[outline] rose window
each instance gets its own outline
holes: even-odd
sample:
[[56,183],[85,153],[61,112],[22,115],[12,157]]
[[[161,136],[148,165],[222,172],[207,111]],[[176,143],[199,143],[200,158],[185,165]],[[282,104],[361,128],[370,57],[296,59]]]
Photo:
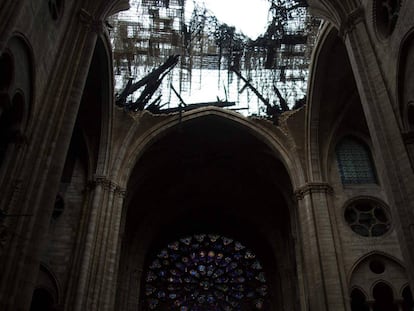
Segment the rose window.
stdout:
[[353,231],[360,235],[368,237],[369,236],[380,236],[384,234],[389,230],[391,226],[388,214],[384,207],[380,205],[373,202],[359,201],[349,206],[345,210],[345,219]]
[[147,310],[211,311],[252,310],[264,310],[268,293],[268,288],[262,266],[254,253],[239,242],[229,238],[214,234],[200,234],[183,238],[171,243],[165,248],[160,251],[152,261],[145,276],[145,283],[144,292]]

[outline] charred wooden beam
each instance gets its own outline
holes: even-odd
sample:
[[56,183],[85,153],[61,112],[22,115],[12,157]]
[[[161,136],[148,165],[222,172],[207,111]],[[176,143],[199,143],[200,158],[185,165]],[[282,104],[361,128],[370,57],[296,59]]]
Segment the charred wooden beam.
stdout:
[[[150,73],[136,83],[132,83],[132,79],[129,80],[126,86],[122,92],[116,97],[116,105],[124,107],[128,110],[143,110],[159,87],[163,79],[175,66],[178,62],[179,58],[179,55],[172,55],[160,66],[156,68]],[[135,92],[145,85],[145,87],[138,99],[134,102],[127,102],[127,97]]]
[[235,105],[235,102],[222,101],[219,101],[215,102],[209,102],[199,103],[187,104],[186,106],[176,107],[172,108],[160,109],[157,111],[152,111],[150,112],[157,113],[164,113],[164,114],[180,112],[184,111],[188,111],[203,107],[212,106],[222,108],[231,107]]
[[[229,69],[234,72],[243,82],[245,82],[246,86],[250,88],[257,97],[265,104],[266,108],[266,114],[272,119],[274,124],[277,125],[278,123],[278,118],[281,112],[282,112],[280,108],[277,106],[270,104],[268,100],[264,98],[260,92],[245,78],[242,75],[242,74],[233,67]],[[241,89],[244,90],[244,87]]]
[[172,83],[170,86],[173,91],[180,101],[180,107],[181,105],[185,107],[186,106],[188,105],[184,102],[184,101],[180,95],[173,86]]
[[273,87],[276,94],[279,100],[281,110],[284,111],[289,111],[289,108],[286,101],[281,94],[279,90],[274,83]]

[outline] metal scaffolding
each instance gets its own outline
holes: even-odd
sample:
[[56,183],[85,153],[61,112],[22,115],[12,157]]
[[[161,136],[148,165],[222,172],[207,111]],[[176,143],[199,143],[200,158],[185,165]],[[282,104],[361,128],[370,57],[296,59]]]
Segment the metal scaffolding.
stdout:
[[[218,100],[231,100],[236,102],[236,109],[244,110],[246,114],[267,115],[266,107],[248,87],[244,87],[243,77],[271,104],[280,107],[283,100],[291,107],[302,102],[306,93],[308,72],[311,52],[321,23],[309,15],[305,0],[269,0],[268,26],[266,32],[257,38],[250,38],[236,31],[235,27],[222,23],[202,5],[195,5],[192,12],[185,12],[185,0],[131,0],[131,10],[115,15],[109,22],[113,27],[110,32],[113,48],[116,84],[116,89],[119,93],[130,80],[139,80],[166,61],[171,55],[180,55],[178,65],[171,70],[153,95],[160,97],[163,104],[169,108],[179,106],[183,96],[191,100],[194,90],[205,87],[207,79],[215,79],[214,89],[208,90],[209,93],[216,93]],[[181,96],[180,100],[171,90],[173,85]],[[130,94],[130,101],[135,100],[140,94]]]

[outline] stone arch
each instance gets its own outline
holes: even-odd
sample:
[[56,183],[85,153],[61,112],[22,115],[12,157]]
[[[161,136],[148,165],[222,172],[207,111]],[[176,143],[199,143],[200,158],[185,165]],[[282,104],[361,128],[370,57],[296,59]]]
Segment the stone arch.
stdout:
[[[367,254],[366,254],[357,260],[350,270],[349,275],[349,287],[352,288],[356,286],[362,288],[365,292],[370,294],[367,297],[371,300],[373,299],[372,290],[376,284],[382,282],[389,285],[393,292],[394,298],[399,297],[399,291],[402,286],[408,282],[405,268],[401,260],[387,253],[379,251],[373,251]],[[370,263],[374,260],[379,260],[384,264],[385,270],[380,273],[376,273],[371,270]]]
[[[30,121],[32,115],[34,100],[36,96],[36,70],[35,72],[36,63],[32,46],[30,41],[20,32],[15,32],[7,43],[7,51],[13,54],[13,60],[15,64],[14,68],[13,81],[12,85],[10,85],[9,90],[14,93],[18,92],[24,95],[25,109],[25,128],[31,126]],[[19,53],[15,53],[18,49]]]
[[370,288],[370,293],[372,298],[373,296],[374,290],[377,285],[379,284],[383,284],[390,288],[394,298],[397,297],[398,297],[398,288],[397,290],[389,280],[379,279],[372,283],[372,284]]
[[[350,93],[349,96],[344,99],[344,107],[343,111],[340,111],[334,123],[326,141],[326,145],[323,149],[322,154],[322,171],[327,173],[326,174],[327,181],[332,178],[331,171],[333,168],[333,158],[335,158],[335,150],[338,143],[347,136],[352,136],[364,143],[369,149],[374,164],[376,158],[369,131],[366,124],[361,105],[360,104],[358,92]],[[350,115],[354,117],[358,115],[361,123],[357,126],[354,121],[354,126],[351,128],[346,125],[349,120]]]
[[414,65],[414,28],[402,39],[400,47],[397,68],[398,72],[397,87],[398,92],[397,95],[399,106],[401,125],[404,132],[406,132],[414,130],[414,92],[411,86],[414,82],[414,74],[411,69]]
[[[352,275],[353,272],[361,262],[373,256],[379,255],[377,256],[382,256],[396,262],[399,265],[403,267],[404,265],[403,261],[400,259],[390,254],[386,253],[382,251],[374,250],[376,251],[372,251],[358,258],[353,265],[350,270],[349,275]],[[368,197],[371,199],[378,200],[378,199],[372,197]],[[352,202],[352,200],[351,200],[348,202]],[[379,202],[382,202],[380,199]],[[364,197],[363,197],[361,198],[366,198]]]
[[2,66],[7,72],[2,71],[2,75],[5,79],[0,87],[0,174],[0,183],[7,182],[7,176],[15,175],[17,163],[22,155],[21,151],[25,149],[32,123],[31,117],[35,95],[35,84],[34,59],[32,49],[28,40],[24,36],[19,33],[15,33],[8,41],[2,56]]
[[366,296],[364,297],[368,297],[368,293],[365,290],[365,289],[357,285],[353,286],[350,289],[350,293],[354,290],[358,290],[364,295]]
[[306,121],[306,153],[308,169],[308,179],[314,181],[322,181],[328,179],[328,160],[332,141],[337,133],[349,111],[356,105],[357,109],[361,109],[362,114],[362,108],[358,106],[359,102],[359,98],[352,70],[345,45],[339,37],[336,29],[331,25],[326,25],[322,31],[313,58],[312,66],[310,72]]
[[121,11],[128,10],[130,6],[129,5],[129,1],[125,0],[117,0],[115,1],[111,1],[113,2],[109,4],[111,5],[105,5],[105,7],[101,8],[100,11],[103,17],[104,16],[106,18],[115,14]]
[[99,149],[97,158],[96,171],[104,173],[109,164],[110,147],[110,140],[112,128],[111,123],[113,116],[114,99],[113,94],[114,90],[113,79],[113,64],[111,46],[108,35],[98,37],[96,49],[100,64],[99,68],[102,81],[102,87],[101,118],[101,125]]
[[84,2],[84,9],[88,12],[90,12],[90,15],[94,17],[95,20],[100,22],[104,21],[109,17],[119,12],[127,10],[130,8],[129,1],[127,0],[115,0],[105,1],[101,3],[97,3],[89,0]]
[[39,269],[37,281],[34,290],[33,294],[31,307],[30,311],[35,311],[39,310],[50,311],[56,310],[57,306],[61,303],[61,290],[60,285],[55,275],[49,267],[45,264],[41,264]]
[[368,296],[366,292],[361,288],[357,286],[355,286],[350,289],[350,295],[351,311],[368,311],[369,307],[367,303],[367,298]]
[[112,66],[110,46],[107,36],[102,36],[97,39],[87,79],[85,85],[75,127],[80,129],[88,150],[88,178],[91,179],[96,172],[101,175],[107,164],[110,145],[108,141],[111,133],[111,122],[113,105],[112,104],[113,85],[112,80]]
[[0,69],[2,73],[2,75],[0,78],[0,90],[2,91],[6,91],[9,87],[11,85],[12,81],[14,78],[14,69],[13,62],[14,64],[13,56],[8,48],[6,50],[2,52],[0,59]]
[[400,289],[399,294],[401,294],[397,297],[402,298],[403,302],[403,310],[406,311],[412,310],[412,309],[414,306],[414,302],[412,292],[410,287],[409,284],[406,284]]
[[[71,135],[63,162],[63,168],[60,175],[59,186],[56,190],[55,196],[49,199],[55,201],[55,208],[49,220],[46,242],[48,252],[43,255],[43,260],[52,263],[57,263],[63,257],[71,259],[57,267],[53,266],[56,270],[63,283],[68,289],[69,299],[73,299],[71,290],[78,284],[78,266],[71,264],[81,259],[83,248],[83,238],[88,227],[89,216],[86,216],[88,220],[82,225],[82,218],[89,213],[92,200],[90,196],[91,187],[98,170],[104,170],[109,152],[106,150],[110,147],[108,141],[111,129],[113,87],[109,43],[106,36],[100,36],[96,41],[83,90],[81,95],[79,108],[76,114],[73,126],[69,130]],[[67,235],[68,231],[76,234]]]
[[414,75],[411,69],[414,65],[414,40],[414,29],[411,29],[403,39],[400,46],[398,58],[397,71],[397,87],[396,85],[397,92],[398,112],[399,110],[398,118],[400,125],[402,136],[410,161],[412,170],[414,167],[414,110],[414,93],[412,85],[414,84]]
[[308,0],[308,2],[310,9],[313,14],[326,20],[332,23],[336,28],[342,32],[346,31],[346,27],[350,27],[348,25],[349,21],[348,20],[352,18],[351,15],[358,15],[362,13],[360,7],[360,2],[357,0],[350,0],[342,1],[338,0],[330,1]]
[[[143,132],[138,132],[141,130],[139,121],[132,126],[122,144],[122,147],[119,153],[114,156],[116,160],[113,164],[111,171],[116,172],[121,172],[120,176],[113,176],[112,180],[116,181],[120,186],[125,187],[129,179],[129,175],[137,161],[144,152],[150,146],[161,137],[167,134],[170,130],[175,129],[182,123],[207,116],[215,116],[234,123],[246,130],[258,139],[268,145],[271,150],[282,162],[285,166],[290,177],[293,187],[295,188],[303,184],[305,177],[298,158],[296,154],[289,151],[289,143],[287,137],[280,130],[274,131],[251,120],[235,112],[213,107],[207,107],[198,109],[182,114],[181,118],[178,116],[171,116],[151,127]],[[143,112],[142,118],[144,118],[147,112]]]
[[[193,234],[200,230],[209,233],[208,230],[232,237],[244,243],[256,246],[258,255],[262,255],[265,264],[271,271],[273,288],[275,293],[274,307],[296,308],[294,296],[297,291],[298,280],[294,279],[297,256],[294,239],[295,232],[294,213],[291,209],[293,202],[287,202],[285,192],[293,193],[293,182],[296,172],[294,155],[287,153],[286,140],[280,132],[277,136],[269,130],[235,113],[215,108],[203,108],[183,114],[180,123],[178,114],[167,117],[138,136],[138,126],[127,134],[135,138],[134,146],[123,151],[125,155],[117,158],[130,160],[125,166],[120,166],[128,180],[123,219],[126,221],[123,233],[124,238],[121,256],[121,270],[119,275],[118,302],[139,301],[138,291],[149,256],[160,245],[167,243],[169,238],[183,234]],[[257,171],[243,165],[250,156],[233,158],[228,160],[228,153],[233,154],[246,149],[231,146],[215,160],[216,152],[223,147],[229,138],[239,136],[240,141],[235,142],[236,146],[242,142],[248,142],[253,154],[259,148],[260,157],[250,159],[254,162],[266,161],[266,173],[262,164],[257,165]],[[181,136],[180,130],[190,135],[190,139],[183,145],[184,155],[188,155],[189,146],[196,148],[196,156],[190,155],[182,166],[175,165],[181,154],[168,158],[163,155],[169,153],[168,141],[179,150],[175,144]],[[199,129],[203,130],[205,125],[214,124],[215,132],[204,138],[199,138],[204,142],[194,147],[194,139],[198,139]],[[253,203],[253,196],[244,195],[248,180],[251,184],[254,179],[260,185],[250,190],[258,195],[263,189],[263,198],[259,198]],[[266,174],[278,174],[280,181],[287,188],[279,189],[277,182],[272,182],[274,175]],[[198,166],[199,155],[207,154],[205,162]],[[224,138],[216,143],[217,133],[222,133]],[[264,181],[250,177],[261,175]],[[161,190],[158,196],[154,184]],[[236,161],[234,166],[229,165],[229,161]],[[227,188],[233,181],[236,186]],[[135,264],[135,271],[128,270]],[[134,279],[127,280],[135,272]],[[146,240],[138,238],[146,235]],[[284,263],[285,270],[280,269]],[[281,284],[285,281],[285,289]],[[130,292],[135,288],[135,294]]]
[[397,311],[398,309],[396,298],[397,298],[395,289],[392,284],[383,280],[379,280],[373,284],[371,292],[372,294],[373,306],[375,310],[388,311]]

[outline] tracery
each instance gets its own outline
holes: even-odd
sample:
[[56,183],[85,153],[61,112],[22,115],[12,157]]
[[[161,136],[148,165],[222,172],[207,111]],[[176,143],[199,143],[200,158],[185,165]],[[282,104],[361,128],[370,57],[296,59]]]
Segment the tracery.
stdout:
[[187,236],[170,243],[157,254],[150,264],[145,276],[145,285],[144,292],[147,310],[214,311],[253,310],[265,310],[267,305],[268,287],[262,265],[257,258],[255,253],[236,240],[216,234],[196,234],[192,236]]

